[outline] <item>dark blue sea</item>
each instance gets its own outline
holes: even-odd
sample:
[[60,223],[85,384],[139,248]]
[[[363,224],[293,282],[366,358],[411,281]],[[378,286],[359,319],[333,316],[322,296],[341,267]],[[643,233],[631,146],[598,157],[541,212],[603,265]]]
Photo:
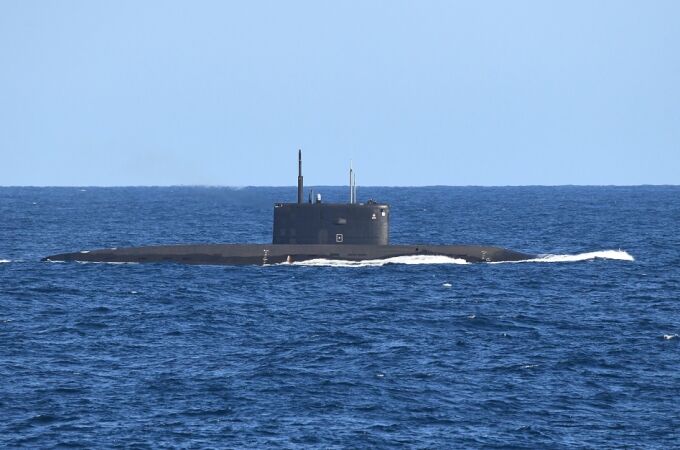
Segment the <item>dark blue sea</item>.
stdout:
[[[0,188],[0,447],[155,448],[679,448],[680,435],[680,187],[497,187],[363,188],[359,200],[374,199],[392,204],[391,243],[457,243],[490,244],[541,255],[535,262],[466,265],[440,259],[347,265],[331,262],[240,267],[39,262],[45,255],[95,248],[190,242],[270,242],[274,202],[294,200],[294,188],[145,187],[133,188]],[[326,201],[346,201],[346,188],[321,188]]]

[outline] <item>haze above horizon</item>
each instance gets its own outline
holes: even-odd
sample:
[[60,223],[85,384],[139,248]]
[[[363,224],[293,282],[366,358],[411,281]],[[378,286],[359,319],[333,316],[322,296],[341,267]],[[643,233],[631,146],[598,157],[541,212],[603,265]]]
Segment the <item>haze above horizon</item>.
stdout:
[[607,185],[680,184],[680,3],[672,1],[607,1],[595,2],[484,1],[471,3],[386,1],[329,3],[309,2],[128,1],[114,2],[4,2],[0,11],[0,185],[63,186],[192,185],[251,186],[293,186],[297,180],[297,148],[303,149],[305,185],[347,185],[347,171],[352,158],[359,186],[508,185]]

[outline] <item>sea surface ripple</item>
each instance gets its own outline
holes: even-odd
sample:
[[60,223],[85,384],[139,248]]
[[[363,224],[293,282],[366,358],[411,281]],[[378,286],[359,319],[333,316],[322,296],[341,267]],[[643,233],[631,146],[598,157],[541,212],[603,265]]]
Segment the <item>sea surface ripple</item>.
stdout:
[[[345,265],[324,261],[308,264],[239,267],[125,264],[42,263],[39,258],[59,252],[134,245],[192,242],[270,242],[273,202],[295,198],[294,188],[0,188],[0,447],[153,448],[392,448],[597,447],[674,448],[680,441],[680,337],[680,187],[503,187],[362,188],[358,193],[392,204],[392,243],[487,243],[540,255],[534,262],[515,264],[467,264],[435,260]],[[318,188],[328,201],[344,201],[345,188]]]

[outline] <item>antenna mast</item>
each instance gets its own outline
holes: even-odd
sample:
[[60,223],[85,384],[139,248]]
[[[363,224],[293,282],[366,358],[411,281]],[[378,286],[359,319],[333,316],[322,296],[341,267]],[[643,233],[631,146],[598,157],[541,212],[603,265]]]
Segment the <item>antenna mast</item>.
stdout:
[[298,167],[299,171],[298,178],[297,201],[298,205],[302,203],[303,195],[303,185],[302,166],[302,162],[301,149],[299,149],[298,158]]
[[353,175],[352,160],[350,160],[349,182],[350,198],[349,204],[353,204],[354,202],[353,179]]

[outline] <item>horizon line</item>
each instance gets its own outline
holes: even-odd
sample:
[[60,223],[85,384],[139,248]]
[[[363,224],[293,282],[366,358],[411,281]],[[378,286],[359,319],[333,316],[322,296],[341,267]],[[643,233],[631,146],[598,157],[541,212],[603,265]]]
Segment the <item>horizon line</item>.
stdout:
[[[182,187],[193,188],[197,187],[208,188],[224,188],[235,189],[258,188],[287,188],[296,189],[296,185],[231,185],[209,184],[152,184],[146,185],[140,184],[118,185],[28,185],[0,185],[0,188],[159,188]],[[680,184],[659,183],[659,184],[647,183],[641,184],[509,184],[487,185],[476,185],[472,184],[462,185],[449,185],[443,184],[421,185],[362,185],[363,188],[419,188],[448,187],[465,188],[469,187],[484,188],[509,187],[624,187],[680,187]],[[307,187],[322,188],[348,188],[348,185],[310,185]]]

